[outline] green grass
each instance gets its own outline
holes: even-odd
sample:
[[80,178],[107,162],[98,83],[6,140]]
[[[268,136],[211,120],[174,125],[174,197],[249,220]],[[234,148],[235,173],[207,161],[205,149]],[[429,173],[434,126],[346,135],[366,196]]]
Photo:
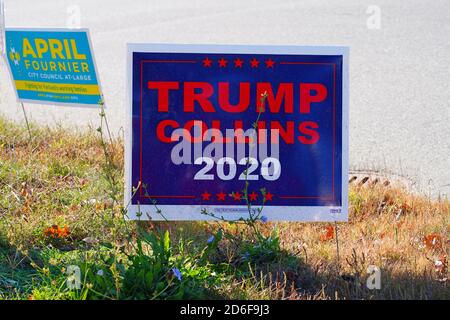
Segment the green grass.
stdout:
[[[107,145],[111,161],[107,164],[99,132],[93,130],[83,133],[32,126],[32,141],[28,137],[26,128],[0,118],[0,299],[302,299],[449,299],[448,268],[450,206],[448,200],[432,201],[424,197],[411,195],[405,190],[383,186],[365,187],[353,186],[350,191],[351,212],[349,224],[339,224],[339,261],[337,255],[335,238],[322,238],[328,224],[282,223],[256,223],[257,234],[247,225],[203,222],[143,223],[123,221],[123,145],[121,139]],[[368,265],[375,265],[381,269],[381,290],[369,290],[365,285]],[[80,267],[81,284],[79,289],[70,289],[67,284],[69,266]],[[65,237],[52,237],[47,230],[53,226],[67,227],[71,234]],[[432,233],[441,241],[430,246],[423,240]],[[435,268],[436,261],[443,261],[443,267]],[[212,235],[217,236],[212,243],[206,242]],[[179,280],[174,270],[182,272]]]

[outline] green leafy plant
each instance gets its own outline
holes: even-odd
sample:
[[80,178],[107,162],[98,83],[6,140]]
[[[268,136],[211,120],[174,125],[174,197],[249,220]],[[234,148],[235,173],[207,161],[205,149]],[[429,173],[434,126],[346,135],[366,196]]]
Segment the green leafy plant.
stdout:
[[[181,238],[178,244],[178,251],[175,255],[168,230],[164,232],[160,231],[146,232],[141,230],[137,239],[137,249],[135,253],[128,256],[130,262],[130,266],[125,273],[122,294],[122,298],[133,297],[139,299],[179,299],[188,298],[193,299],[206,297],[205,293],[208,288],[218,281],[217,273],[213,270],[213,266],[206,261],[205,256],[212,247],[212,245],[207,246],[198,252],[192,249],[191,243],[187,243]],[[191,250],[187,250],[189,246]]]

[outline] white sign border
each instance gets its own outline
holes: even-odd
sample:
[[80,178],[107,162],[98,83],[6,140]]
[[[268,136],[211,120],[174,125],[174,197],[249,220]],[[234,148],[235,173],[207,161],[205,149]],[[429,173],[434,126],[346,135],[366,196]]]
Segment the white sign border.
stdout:
[[33,104],[54,106],[71,107],[76,107],[92,109],[101,109],[99,105],[89,104],[66,103],[60,102],[47,101],[24,99],[19,98],[16,85],[8,58],[6,50],[6,31],[14,31],[53,32],[85,32],[87,36],[88,41],[95,70],[95,74],[97,79],[99,90],[104,104],[102,108],[106,109],[106,104],[96,61],[91,39],[90,32],[89,28],[70,29],[66,28],[20,28],[14,27],[8,28],[8,27],[4,29],[5,44],[5,48],[4,57],[14,89],[17,103],[28,103]]
[[[130,205],[133,192],[132,187],[132,104],[132,69],[133,53],[138,52],[173,53],[197,53],[252,54],[284,54],[307,55],[339,55],[343,57],[342,82],[342,179],[341,187],[342,193],[342,207],[328,206],[277,206],[265,207],[262,213],[270,221],[324,222],[348,222],[349,209],[348,196],[349,150],[349,47],[343,46],[279,46],[257,45],[201,45],[179,44],[149,44],[127,43],[127,83],[126,90],[127,104],[125,115],[126,122],[125,139],[125,183],[124,204],[127,211],[125,218],[129,220],[176,221],[189,221],[196,220],[200,221],[215,220],[215,218],[202,214],[202,209],[213,213],[218,217],[222,216],[228,220],[235,220],[249,215],[247,206],[209,206],[193,205],[189,206],[173,205],[157,205],[163,215],[158,214],[156,206],[150,205]],[[301,209],[301,213],[293,211]],[[244,216],[238,212],[245,212]],[[220,212],[224,209],[228,212]]]

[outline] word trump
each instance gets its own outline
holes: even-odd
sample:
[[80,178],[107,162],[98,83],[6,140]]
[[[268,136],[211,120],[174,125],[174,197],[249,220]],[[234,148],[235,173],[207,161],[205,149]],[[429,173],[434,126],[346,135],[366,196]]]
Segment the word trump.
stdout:
[[[147,88],[151,94],[157,94],[157,113],[169,113],[170,109],[172,96],[182,93],[182,105],[184,114],[212,113],[224,112],[228,114],[236,114],[238,119],[239,114],[248,111],[252,104],[252,97],[259,101],[261,96],[265,97],[264,104],[254,106],[255,113],[263,113],[267,112],[276,115],[284,114],[288,115],[297,113],[302,121],[298,122],[291,120],[281,122],[277,120],[267,121],[262,120],[258,122],[258,129],[266,129],[277,130],[281,139],[287,144],[293,144],[297,141],[302,144],[316,144],[320,138],[318,122],[304,118],[315,112],[313,108],[320,108],[320,103],[325,102],[328,97],[328,89],[324,84],[318,83],[280,83],[275,87],[269,82],[259,82],[253,85],[249,82],[241,82],[237,84],[230,84],[230,82],[220,82],[216,83],[202,82],[148,81]],[[177,129],[183,127],[186,131],[191,131],[195,125],[200,125],[203,133],[210,129],[223,130],[220,119],[211,120],[209,124],[200,120],[192,120],[182,124],[173,119],[164,119],[159,122],[156,128],[156,135],[161,142],[168,143],[173,141],[167,129]],[[239,130],[243,128],[243,120],[235,119],[233,129]],[[237,90],[238,101],[231,102],[231,90]],[[297,93],[299,97],[297,103],[294,98]],[[296,131],[300,132],[296,138]],[[240,139],[241,143],[247,141]]]
[[[35,38],[33,41],[27,38],[23,38],[22,51],[23,60],[26,70],[43,71],[59,71],[79,73],[80,72],[85,73],[89,73],[89,64],[86,62],[87,58],[86,54],[79,52],[76,40],[74,39],[51,39]],[[56,61],[45,61],[47,60],[58,60]]]
[[347,47],[250,46],[211,45],[128,44],[128,123],[125,170],[127,217],[138,220],[144,217],[153,220],[162,220],[155,203],[165,210],[164,220],[192,220],[219,219],[237,221],[254,217],[263,203],[265,217],[272,220],[303,221],[346,221],[348,208],[347,194],[348,158],[348,123],[347,119],[348,81]]

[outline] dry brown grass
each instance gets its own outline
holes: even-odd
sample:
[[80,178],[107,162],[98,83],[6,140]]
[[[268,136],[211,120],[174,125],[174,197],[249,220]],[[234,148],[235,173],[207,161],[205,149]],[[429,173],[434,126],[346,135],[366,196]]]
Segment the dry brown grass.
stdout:
[[[319,223],[270,223],[260,226],[268,232],[276,225],[279,230],[283,256],[277,261],[256,266],[249,275],[237,276],[228,282],[224,282],[219,291],[226,298],[292,299],[450,299],[448,265],[450,241],[450,204],[448,200],[432,200],[423,196],[413,195],[405,189],[377,184],[365,186],[352,185],[350,192],[350,223],[340,223],[337,227],[339,250],[338,256],[335,225]],[[108,238],[111,225],[106,225],[103,211],[106,199],[104,195],[106,184],[102,179],[101,170],[104,159],[100,142],[96,134],[74,134],[61,130],[36,129],[34,143],[28,143],[25,129],[0,120],[0,240],[0,250],[2,244],[17,246],[34,246],[42,243],[42,230],[54,224],[70,226],[74,240],[89,237]],[[166,227],[174,231],[184,228],[183,234],[191,239],[207,239],[214,225],[203,223],[172,223]],[[367,269],[371,264],[381,269],[381,290],[370,290],[366,287]],[[122,175],[123,147],[120,142],[114,146],[117,175]],[[222,245],[225,253],[232,256],[234,249]],[[93,198],[99,202],[90,203]],[[225,226],[230,231],[232,226]]]
[[[341,223],[337,225],[339,252],[338,256],[335,225],[331,224],[301,223],[279,223],[281,242],[287,253],[301,258],[299,265],[290,267],[280,266],[271,271],[276,273],[277,269],[286,275],[274,283],[272,295],[277,298],[326,299],[450,299],[448,260],[450,245],[450,201],[433,201],[425,197],[414,195],[401,188],[381,186],[352,186],[350,194],[351,207],[349,223]],[[381,290],[369,290],[366,285],[369,265],[375,266],[381,270]]]
[[[238,277],[230,283],[224,284],[222,291],[225,296],[240,299],[450,299],[448,259],[450,246],[450,202],[446,200],[433,200],[426,197],[412,194],[405,189],[397,186],[372,185],[368,183],[363,186],[352,185],[350,189],[350,214],[348,223],[331,224],[325,223],[269,223],[261,226],[268,235],[275,226],[279,231],[283,254],[279,261],[256,266],[249,277]],[[214,228],[211,224],[171,223],[166,225],[167,229],[175,230],[182,228],[186,234],[205,238]],[[368,289],[367,280],[372,273],[368,266],[376,266],[380,271],[381,276],[380,289]],[[224,245],[222,249],[231,261],[235,253],[234,248]],[[221,224],[229,231],[233,231],[237,227]]]

